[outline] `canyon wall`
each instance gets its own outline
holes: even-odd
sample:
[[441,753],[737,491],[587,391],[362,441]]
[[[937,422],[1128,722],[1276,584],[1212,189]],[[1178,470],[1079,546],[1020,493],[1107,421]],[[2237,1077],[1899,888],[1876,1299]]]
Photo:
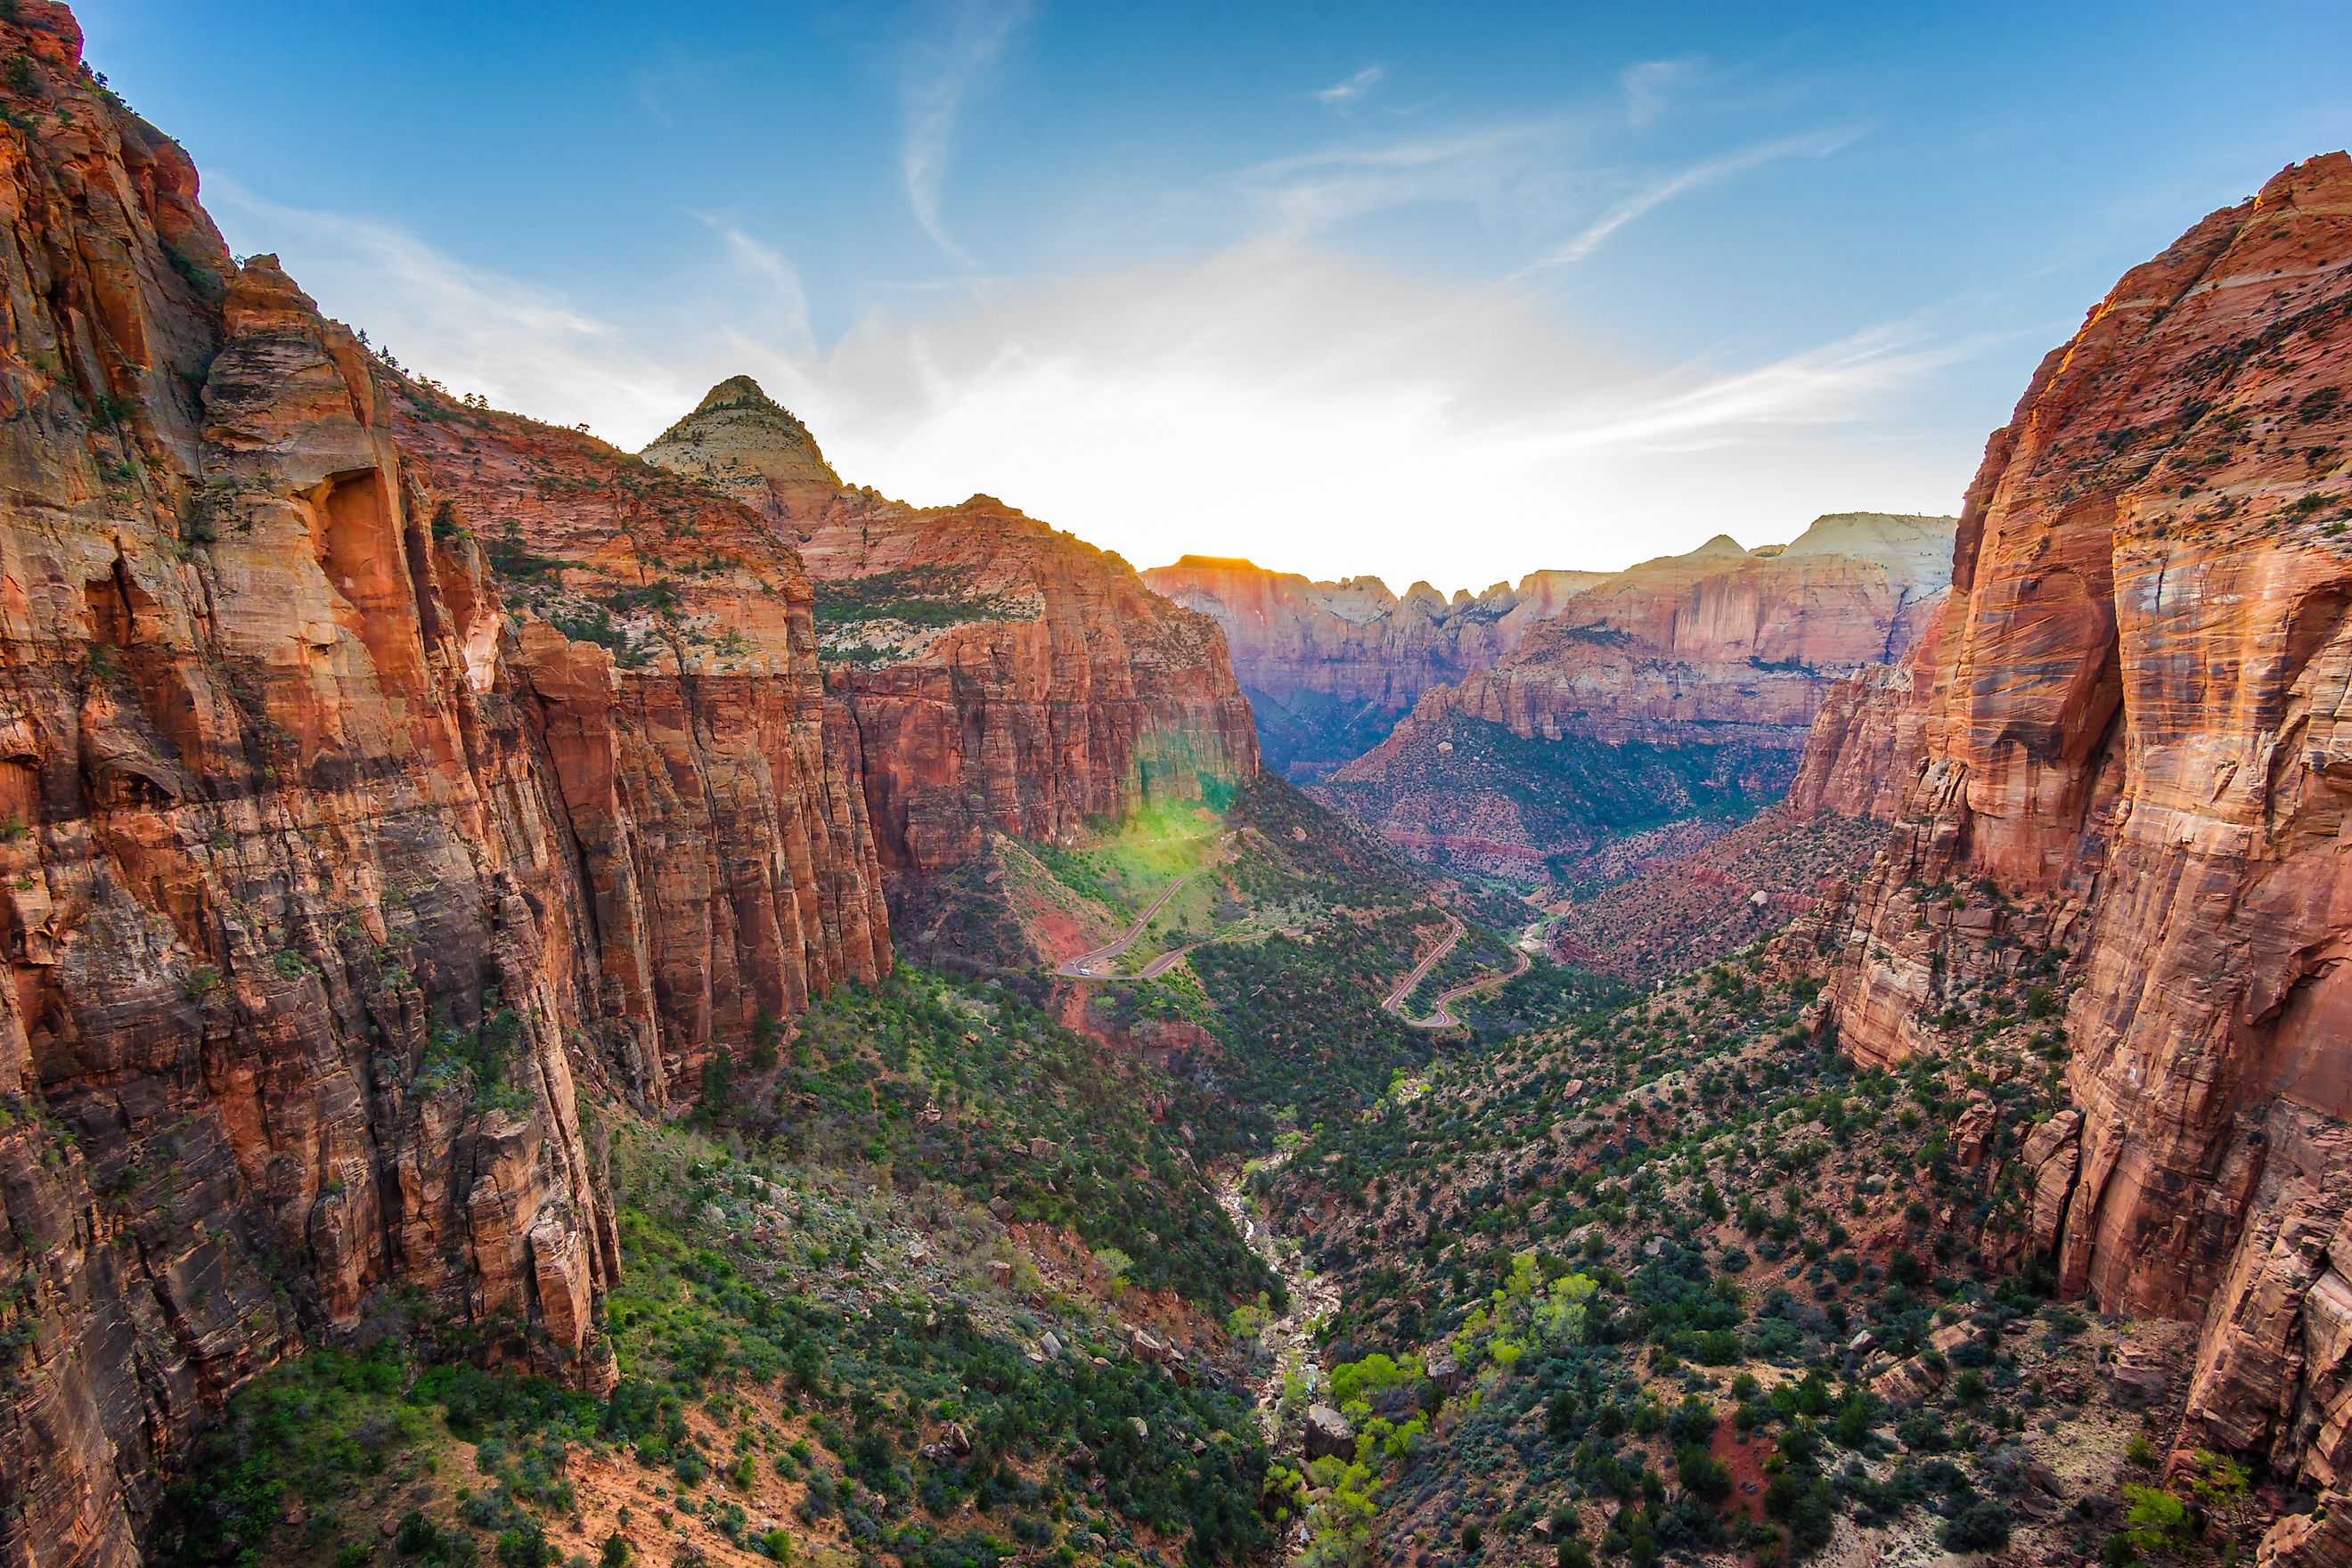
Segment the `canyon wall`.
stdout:
[[1125,562],[984,495],[945,508],[913,508],[838,482],[803,426],[741,376],[715,387],[696,411],[646,450],[646,458],[744,501],[796,548],[814,583],[827,689],[838,706],[885,865],[919,879],[968,862],[993,831],[1047,840],[1157,798],[1199,798],[1255,776],[1257,738],[1217,624],[1150,592]]
[[1787,797],[1790,811],[1799,817],[1828,813],[1848,817],[1893,821],[1926,759],[1926,695],[1932,689],[1947,595],[1940,593],[1923,604],[1915,620],[1920,629],[1900,663],[1874,665],[1836,680],[1824,694],[1807,735]]
[[466,407],[405,381],[313,307],[267,256],[238,266],[201,209],[186,154],[118,103],[80,63],[79,28],[63,6],[26,0],[0,19],[0,51],[14,58],[0,134],[0,1558],[45,1566],[135,1563],[134,1533],[192,1431],[238,1384],[312,1336],[387,1332],[599,1389],[613,1374],[593,1313],[618,1256],[585,1105],[690,1094],[696,1065],[845,975],[878,975],[889,962],[878,860],[818,669],[807,580],[762,519],[582,437]]
[[1532,573],[1517,585],[1498,583],[1475,597],[1459,590],[1450,601],[1425,583],[1414,583],[1401,598],[1376,577],[1319,583],[1295,574],[1271,572],[1243,560],[1190,555],[1142,574],[1145,584],[1175,602],[1214,617],[1225,634],[1237,677],[1252,702],[1267,760],[1295,779],[1317,779],[1376,743],[1424,691],[1490,667],[1517,645],[1528,628],[1608,574],[1561,571]]
[[1884,855],[1832,934],[1847,951],[1826,1008],[1855,1055],[1882,1061],[1942,1045],[1934,1018],[2005,950],[2053,945],[2071,954],[2067,1081],[2076,1107],[2029,1143],[2035,1236],[2063,1287],[2114,1311],[2199,1318],[2204,1325],[2189,1416],[2193,1439],[2256,1454],[2339,1494],[2352,1482],[2352,162],[2339,152],[2284,171],[2250,201],[2212,215],[2119,283],[2071,341],[2045,359],[1970,488],[1933,678],[1917,685],[1924,756]]
[[1817,711],[1840,681],[1901,658],[1935,616],[1949,568],[1953,519],[1841,513],[1821,519],[1790,545],[1748,551],[1720,536],[1688,554],[1647,562],[1581,590],[1548,618],[1530,624],[1515,648],[1491,668],[1425,693],[1383,742],[1329,775],[1326,795],[1409,851],[1507,874],[1570,872],[1625,837],[1742,816],[1789,786]]

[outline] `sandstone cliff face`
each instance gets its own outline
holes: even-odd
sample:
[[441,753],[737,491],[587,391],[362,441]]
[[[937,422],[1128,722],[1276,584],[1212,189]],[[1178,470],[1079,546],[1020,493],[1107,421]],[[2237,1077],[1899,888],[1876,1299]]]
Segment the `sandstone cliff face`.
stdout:
[[1940,593],[1923,603],[1915,621],[1922,628],[1900,663],[1870,667],[1832,683],[1813,717],[1788,796],[1789,809],[1799,817],[1826,813],[1850,817],[1893,821],[1925,761],[1926,695],[1932,689],[1947,595]]
[[1533,627],[1513,655],[1495,670],[1433,698],[1428,704],[1505,725],[1524,738],[1582,731],[1604,739],[1667,738],[1673,726],[1693,723],[1738,726],[1794,751],[1830,681],[1868,665],[1893,661],[1916,639],[1925,609],[1948,574],[1952,519],[1825,517],[1787,548],[1747,552],[1722,535],[1688,554],[1643,563],[1584,591],[1555,616]]
[[950,508],[916,509],[837,484],[799,422],[737,377],[646,452],[647,458],[746,501],[796,549],[814,583],[827,681],[886,865],[919,879],[971,860],[992,831],[1050,839],[1076,831],[1089,816],[1124,814],[1150,798],[1189,797],[1255,776],[1258,752],[1250,716],[1216,624],[1150,593],[1124,562],[983,495]]
[[[1791,545],[1747,551],[1721,536],[1689,554],[1645,563],[1580,592],[1549,618],[1531,624],[1516,648],[1490,669],[1426,693],[1384,742],[1330,775],[1330,796],[1412,851],[1465,854],[1486,869],[1522,871],[1588,854],[1617,836],[1681,816],[1736,814],[1788,785],[1816,712],[1837,681],[1900,658],[1918,637],[1948,574],[1953,520],[1846,514],[1823,518]],[[1642,794],[1664,814],[1572,820],[1550,809],[1560,784],[1546,770],[1578,757],[1567,783],[1589,790],[1608,773],[1612,755],[1643,776]],[[1482,776],[1465,763],[1495,756]]]
[[1459,591],[1450,602],[1423,582],[1412,584],[1400,599],[1377,577],[1323,582],[1260,568],[1246,561],[1190,555],[1141,574],[1148,585],[1184,606],[1212,616],[1224,631],[1238,679],[1250,697],[1269,760],[1296,780],[1318,778],[1379,742],[1393,721],[1425,691],[1489,667],[1516,646],[1529,626],[1606,574],[1559,571],[1532,574],[1517,587],[1499,583],[1475,597]]
[[1520,588],[1499,583],[1475,597],[1459,591],[1450,602],[1425,583],[1415,583],[1399,598],[1377,577],[1327,583],[1259,568],[1245,561],[1186,555],[1172,565],[1147,570],[1144,582],[1180,604],[1212,616],[1225,630],[1237,672],[1247,684],[1280,693],[1304,689],[1401,710],[1426,689],[1490,666],[1515,645],[1527,626],[1605,577],[1604,573],[1534,573]]
[[524,688],[572,848],[571,863],[546,868],[552,903],[579,878],[592,901],[596,951],[592,978],[628,1087],[654,1100],[694,1092],[693,1076],[713,1047],[748,1040],[761,1012],[785,1019],[842,978],[873,979],[889,967],[888,929],[877,847],[858,783],[847,716],[826,700],[816,654],[810,585],[793,552],[750,510],[583,436],[459,405],[407,384],[394,400],[394,425],[419,506],[440,530],[471,534],[518,627],[505,656]]
[[[1830,1012],[1857,1054],[1887,1059],[1937,1043],[1927,1018],[2008,938],[2064,946],[2076,954],[2068,1081],[2077,1106],[2034,1161],[2037,1230],[2063,1286],[2117,1311],[2201,1317],[2204,1326],[2190,1417],[2206,1440],[2262,1454],[2330,1488],[2352,1479],[2352,160],[2338,153],[2283,172],[2253,200],[2213,215],[2120,283],[2070,342],[2046,358],[1971,487],[1924,728],[1926,757],[1889,846],[1856,900]],[[1935,888],[1987,878],[2003,895],[1934,921]]]
[[845,768],[828,763],[806,583],[759,519],[707,496],[700,574],[657,616],[667,645],[632,668],[505,603],[518,574],[558,613],[587,572],[646,589],[650,484],[675,482],[614,453],[605,490],[583,489],[581,441],[484,417],[469,426],[385,370],[262,257],[238,268],[201,209],[185,154],[100,90],[64,8],[26,0],[0,23],[0,52],[16,58],[0,142],[0,1558],[47,1565],[135,1562],[133,1533],[191,1428],[234,1387],[310,1336],[409,1316],[412,1331],[598,1388],[611,1374],[592,1316],[617,1255],[580,1107],[593,1081],[654,1099],[745,1021],[740,995],[789,1009],[819,984],[887,963],[875,861]]

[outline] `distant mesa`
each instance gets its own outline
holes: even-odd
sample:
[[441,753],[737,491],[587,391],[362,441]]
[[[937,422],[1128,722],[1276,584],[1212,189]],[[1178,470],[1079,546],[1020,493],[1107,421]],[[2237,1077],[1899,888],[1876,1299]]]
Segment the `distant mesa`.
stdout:
[[[1685,554],[1656,557],[1618,573],[1549,570],[1449,597],[1423,581],[1396,595],[1377,576],[1323,581],[1262,568],[1244,559],[1192,554],[1142,574],[1154,590],[1215,618],[1225,631],[1237,677],[1252,699],[1265,758],[1301,784],[1328,778],[1372,752],[1427,694],[1447,689],[1485,691],[1486,672],[1498,672],[1497,706],[1476,713],[1541,743],[1582,727],[1624,741],[1631,731],[1722,719],[1768,722],[1776,752],[1793,752],[1822,693],[1835,678],[1896,658],[1915,638],[1928,600],[1948,578],[1957,522],[1952,517],[1846,512],[1822,516],[1793,542],[1748,549],[1723,531]],[[1549,715],[1528,710],[1528,683],[1506,672],[1528,662],[1535,643],[1551,650],[1534,658],[1564,672],[1563,690],[1532,698]],[[1769,716],[1746,711],[1759,679],[1779,688],[1782,700]],[[1652,676],[1637,679],[1627,659],[1646,648]],[[1696,687],[1687,678],[1703,665],[1709,673]]]

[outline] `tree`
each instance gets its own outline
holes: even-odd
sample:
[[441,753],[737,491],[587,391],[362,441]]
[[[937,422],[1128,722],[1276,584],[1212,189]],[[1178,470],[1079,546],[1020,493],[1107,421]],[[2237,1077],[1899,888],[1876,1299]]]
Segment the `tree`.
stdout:
[[714,1121],[722,1117],[728,1112],[732,1095],[732,1061],[723,1051],[715,1051],[703,1066],[700,1080],[699,1105],[704,1114]]
[[1999,1550],[2008,1545],[2010,1531],[2008,1510],[1994,1499],[1979,1497],[1966,1504],[1945,1522],[1939,1536],[1940,1543],[1949,1552],[1979,1552]]
[[548,1568],[557,1561],[557,1553],[535,1521],[527,1521],[517,1527],[505,1531],[497,1539],[495,1555],[499,1568]]
[[2123,1536],[2138,1557],[2158,1557],[2174,1555],[2188,1546],[2195,1531],[2188,1506],[2181,1499],[2160,1488],[2127,1483],[2123,1489],[2127,1505]]
[[1129,1282],[1129,1276],[1134,1266],[1133,1258],[1116,1247],[1105,1247],[1095,1250],[1095,1258],[1108,1276],[1108,1293],[1115,1299],[1124,1294]]

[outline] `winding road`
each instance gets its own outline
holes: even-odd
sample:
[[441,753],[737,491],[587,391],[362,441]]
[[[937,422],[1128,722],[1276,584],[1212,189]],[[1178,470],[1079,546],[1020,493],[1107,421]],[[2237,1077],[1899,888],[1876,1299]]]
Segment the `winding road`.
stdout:
[[1509,971],[1489,973],[1449,989],[1435,998],[1433,1010],[1426,1018],[1405,1017],[1401,1011],[1405,1000],[1432,970],[1444,961],[1463,936],[1465,929],[1458,919],[1447,913],[1452,928],[1448,935],[1400,982],[1381,1005],[1409,1027],[1437,1030],[1459,1026],[1462,1021],[1452,1013],[1452,1005],[1465,996],[1506,983],[1528,972],[1531,961],[1527,952],[1514,944],[1515,967]]
[[1159,911],[1175,893],[1206,870],[1207,867],[1179,876],[1155,898],[1125,932],[1109,943],[1062,963],[1055,972],[1059,977],[1083,979],[1138,979],[1157,977],[1182,958],[1196,942],[1158,956],[1135,975],[1119,975],[1098,972],[1098,968],[1120,956],[1140,936]]
[[1465,933],[1465,928],[1460,920],[1449,912],[1444,915],[1451,929],[1442,942],[1399,982],[1381,1004],[1382,1009],[1391,1014],[1398,1014],[1406,997],[1452,950]]

